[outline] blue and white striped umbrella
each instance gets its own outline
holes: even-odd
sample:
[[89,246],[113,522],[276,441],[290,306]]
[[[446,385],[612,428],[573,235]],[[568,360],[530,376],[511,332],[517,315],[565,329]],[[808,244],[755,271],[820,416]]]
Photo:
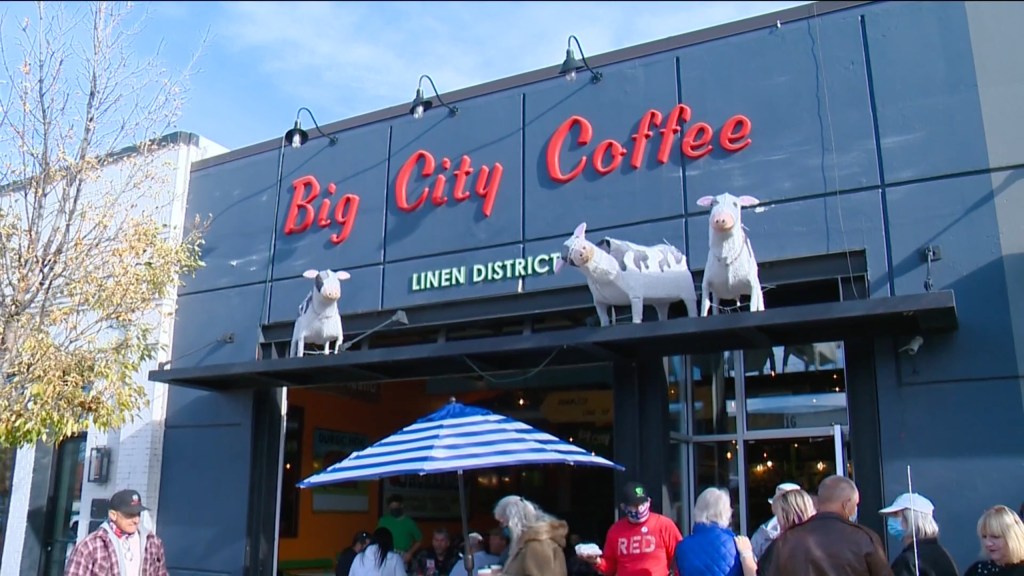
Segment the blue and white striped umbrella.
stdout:
[[299,487],[306,488],[345,482],[414,474],[419,475],[516,465],[539,464],[564,464],[609,467],[623,470],[621,466],[519,421],[476,407],[451,402],[440,410],[358,452],[299,483]]

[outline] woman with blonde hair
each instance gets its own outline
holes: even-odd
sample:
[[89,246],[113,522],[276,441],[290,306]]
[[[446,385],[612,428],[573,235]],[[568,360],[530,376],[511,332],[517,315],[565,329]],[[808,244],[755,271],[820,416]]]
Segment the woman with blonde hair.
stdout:
[[[774,497],[771,505],[773,513],[779,524],[780,534],[806,521],[816,514],[816,509],[812,497],[805,491],[800,489],[786,491]],[[773,559],[775,540],[773,540],[764,551],[757,564],[757,574],[766,574]]]
[[508,528],[510,537],[510,553],[502,572],[504,576],[567,576],[567,567],[564,551],[568,529],[567,523],[548,514],[535,504],[519,496],[510,495],[499,500],[494,509],[494,516],[501,526]]
[[1019,516],[1006,506],[998,505],[987,510],[978,521],[977,531],[982,547],[982,553],[988,560],[976,562],[967,569],[964,576],[1024,576],[1024,524]]

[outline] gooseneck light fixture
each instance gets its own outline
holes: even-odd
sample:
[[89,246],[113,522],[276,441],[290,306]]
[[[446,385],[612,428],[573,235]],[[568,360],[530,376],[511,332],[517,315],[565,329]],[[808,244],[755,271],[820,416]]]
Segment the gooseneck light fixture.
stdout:
[[[591,74],[591,82],[596,83],[601,82],[603,75],[601,72],[593,70],[589,65],[586,60],[578,39],[573,34],[568,37],[566,57],[559,71],[566,79],[570,83],[575,81],[578,69],[582,67],[586,68]],[[576,59],[572,46],[574,40],[580,52],[580,60]]]
[[337,142],[337,137],[325,134],[320,128],[311,111],[305,107],[300,107],[297,112],[294,127],[287,131],[284,137],[286,142],[290,143],[293,148],[299,148],[308,141],[309,137],[308,133],[301,127],[300,118],[301,111],[305,110],[312,120],[317,131],[329,140],[329,145],[335,145]]
[[428,80],[440,104],[445,107],[450,111],[451,116],[458,114],[458,108],[447,104],[441,98],[432,79],[427,75],[422,75],[419,79],[418,86],[414,100],[410,108],[410,114],[416,119],[422,118],[425,112],[429,110],[433,105],[432,99],[424,97],[422,85],[424,79]]

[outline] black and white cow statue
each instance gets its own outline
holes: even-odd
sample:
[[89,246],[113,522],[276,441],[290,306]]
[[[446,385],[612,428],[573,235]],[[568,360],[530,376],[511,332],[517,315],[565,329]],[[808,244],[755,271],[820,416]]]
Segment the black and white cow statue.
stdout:
[[331,353],[331,345],[333,341],[333,353],[340,352],[343,341],[343,330],[338,305],[341,295],[341,282],[350,278],[350,274],[344,271],[318,270],[311,269],[302,273],[305,278],[314,279],[315,285],[300,306],[294,327],[290,350],[290,357],[303,357],[306,342],[324,346],[324,353]]
[[609,310],[616,306],[631,306],[632,323],[642,322],[644,304],[652,305],[658,313],[659,320],[667,319],[670,305],[677,301],[684,301],[689,317],[697,316],[695,285],[684,254],[678,248],[667,243],[648,246],[606,237],[595,245],[585,237],[586,223],[581,223],[570,238],[564,242],[561,255],[555,266],[556,273],[565,262],[580,270],[586,278],[601,325],[606,326],[614,322],[614,309],[609,316]]

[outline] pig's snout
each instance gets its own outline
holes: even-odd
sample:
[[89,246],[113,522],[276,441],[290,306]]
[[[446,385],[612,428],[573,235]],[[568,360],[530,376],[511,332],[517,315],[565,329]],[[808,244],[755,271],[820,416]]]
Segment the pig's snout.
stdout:
[[711,216],[711,223],[714,228],[718,230],[725,231],[730,230],[735,225],[735,221],[732,215],[726,212]]

